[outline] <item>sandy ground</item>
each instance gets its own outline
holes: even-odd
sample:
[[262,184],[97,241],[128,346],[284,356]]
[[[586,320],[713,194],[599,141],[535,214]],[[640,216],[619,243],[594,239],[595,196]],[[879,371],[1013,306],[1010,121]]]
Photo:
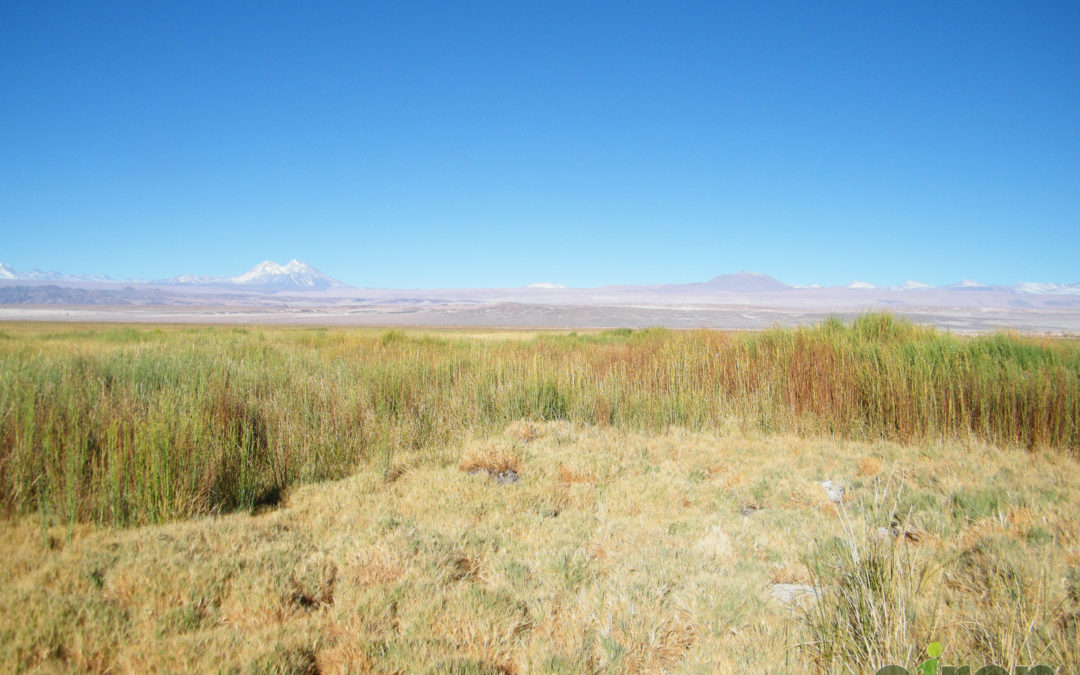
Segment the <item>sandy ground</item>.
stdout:
[[[819,322],[831,313],[818,310],[708,306],[593,305],[584,306],[510,303],[426,304],[376,304],[324,307],[154,306],[85,306],[35,305],[0,306],[0,321],[37,321],[331,325],[386,326],[438,326],[536,328],[589,328],[662,326],[672,328],[760,329],[778,325],[797,325]],[[1035,333],[1080,335],[1080,312],[1073,310],[1008,310],[981,308],[928,308],[900,310],[896,312],[921,324],[932,325],[958,333],[984,332],[1003,329]],[[854,317],[857,313],[849,310],[834,313],[842,318]]]

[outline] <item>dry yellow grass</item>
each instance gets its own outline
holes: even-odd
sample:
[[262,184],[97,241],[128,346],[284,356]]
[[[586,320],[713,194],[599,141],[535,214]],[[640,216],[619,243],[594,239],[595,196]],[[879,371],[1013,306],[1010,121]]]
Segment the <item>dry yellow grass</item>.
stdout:
[[467,450],[458,465],[459,470],[467,473],[484,472],[495,474],[511,471],[517,472],[520,467],[520,459],[516,453],[504,447],[500,442],[488,442],[481,445],[475,445]]
[[[122,530],[85,525],[44,530],[34,517],[0,523],[0,670],[319,672],[846,672],[868,672],[885,663],[856,662],[850,650],[832,658],[813,645],[815,613],[842,598],[846,570],[831,553],[856,547],[870,559],[895,560],[907,614],[887,616],[889,653],[910,667],[930,638],[944,642],[948,662],[1014,664],[1041,661],[1074,673],[1080,665],[1075,644],[1080,582],[1080,465],[1058,453],[1037,454],[974,444],[905,445],[691,433],[676,429],[650,435],[560,423],[521,423],[497,437],[472,439],[386,469],[369,465],[345,480],[297,487],[278,508],[255,515],[237,514]],[[825,599],[806,613],[769,597],[776,583],[819,583]],[[514,468],[522,478],[511,486],[462,472],[468,468]],[[826,478],[848,484],[847,502],[836,507],[819,485]],[[879,526],[918,534],[875,543]],[[926,570],[918,589],[904,570]]]

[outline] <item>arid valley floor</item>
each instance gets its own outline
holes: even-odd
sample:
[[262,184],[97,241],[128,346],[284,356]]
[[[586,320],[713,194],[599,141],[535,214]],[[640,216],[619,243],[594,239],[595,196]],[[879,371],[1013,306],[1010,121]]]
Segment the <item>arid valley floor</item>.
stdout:
[[[345,306],[301,305],[278,307],[259,305],[124,305],[0,305],[0,321],[47,321],[270,325],[385,326],[557,329],[663,327],[684,329],[757,330],[779,326],[811,325],[834,315],[850,321],[860,310],[830,310],[774,307],[692,305],[680,307],[661,305],[564,305],[499,302],[495,303],[400,303]],[[1056,335],[1080,335],[1080,310],[1073,308],[1014,309],[966,307],[915,307],[897,312],[915,322],[958,333],[983,333],[998,330],[1014,330],[1026,333]]]

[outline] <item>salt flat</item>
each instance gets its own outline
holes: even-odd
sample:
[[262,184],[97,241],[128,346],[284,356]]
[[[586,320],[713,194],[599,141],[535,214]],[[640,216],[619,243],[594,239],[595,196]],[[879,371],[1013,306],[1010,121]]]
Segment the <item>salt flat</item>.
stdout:
[[[573,329],[658,326],[681,329],[700,328],[752,330],[781,325],[803,325],[815,323],[833,314],[847,320],[860,313],[856,310],[828,311],[824,309],[706,305],[669,306],[649,305],[567,305],[497,302],[489,303],[378,303],[324,306],[264,306],[222,305],[218,306],[140,305],[0,305],[0,321],[55,321],[165,323],[185,323],[364,326],[414,326]],[[916,307],[896,309],[895,313],[920,323],[959,333],[978,333],[1002,329],[1041,334],[1080,335],[1080,312],[1073,308],[1057,310],[1045,308],[1029,309]]]

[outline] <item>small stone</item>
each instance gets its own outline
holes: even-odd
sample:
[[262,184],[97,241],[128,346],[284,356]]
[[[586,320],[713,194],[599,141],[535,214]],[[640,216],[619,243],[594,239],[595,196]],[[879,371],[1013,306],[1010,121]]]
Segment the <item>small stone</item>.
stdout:
[[719,523],[713,526],[697,544],[697,549],[707,556],[715,558],[719,562],[727,562],[734,556],[735,550],[730,538]]
[[748,517],[753,515],[764,508],[759,506],[753,505],[748,505],[741,508],[740,512],[743,517]]
[[892,529],[884,527],[878,527],[873,534],[873,538],[880,541],[889,541],[893,539],[895,535],[894,531]]
[[820,593],[817,589],[812,586],[801,584],[773,584],[769,592],[771,597],[785,604],[799,604],[815,600],[819,597]]
[[820,484],[831,502],[838,504],[843,503],[846,490],[843,484],[839,482],[835,482],[831,480],[826,480]]

